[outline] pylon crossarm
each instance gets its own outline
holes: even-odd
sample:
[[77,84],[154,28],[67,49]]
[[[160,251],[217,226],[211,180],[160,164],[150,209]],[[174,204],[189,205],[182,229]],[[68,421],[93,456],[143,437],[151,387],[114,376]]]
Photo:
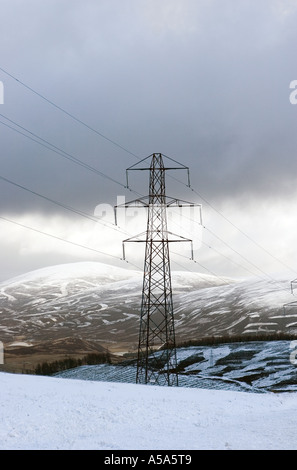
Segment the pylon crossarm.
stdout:
[[146,239],[143,240],[139,238],[146,235],[146,232],[144,232],[140,233],[140,234],[124,240],[123,239],[122,244],[123,259],[124,261],[126,260],[125,249],[125,243],[135,242],[137,243],[141,243],[146,242]]
[[167,202],[166,201],[166,206],[169,207],[173,205],[174,204],[179,207],[202,207],[202,205],[188,201],[182,200],[183,199],[174,198],[166,196],[166,200],[170,200]]
[[179,237],[179,239],[173,240],[168,239],[168,241],[169,243],[174,242],[174,243],[179,242],[187,242],[191,243],[191,258],[190,258],[193,262],[194,258],[193,241],[194,240],[188,239],[179,235],[174,234],[170,232],[167,233],[171,233],[169,234]]
[[[189,239],[186,238],[167,231],[166,233],[167,235],[161,239],[155,240],[151,239],[150,241],[154,243],[161,243],[161,244],[165,242],[172,243],[183,242],[187,242],[191,243],[191,258],[189,259],[193,260],[194,259],[193,254],[193,240]],[[142,233],[122,241],[123,255],[123,260],[126,260],[125,251],[125,243],[145,243],[149,240],[146,237],[146,232],[142,232]],[[168,238],[168,233],[169,234],[179,238],[176,239],[172,239]],[[144,237],[143,239],[140,237]],[[157,255],[158,257],[158,252]]]
[[293,295],[294,291],[294,284],[297,284],[297,279],[295,279],[290,283],[291,285],[291,292]]
[[149,207],[149,203],[144,201],[149,199],[149,196],[145,196],[143,197],[138,199],[114,206],[114,213],[115,221],[115,225],[117,225],[117,210],[120,209],[132,207],[138,208],[145,207]]
[[144,201],[149,199],[149,196],[144,196],[134,200],[126,202],[122,204],[115,206],[115,208],[127,208],[132,206],[133,207],[137,207],[142,206],[146,207],[150,204],[149,203]]
[[[160,153],[156,153],[142,159],[138,162],[126,169],[126,188],[129,189],[128,171],[150,171],[153,169],[158,171],[159,170],[165,171],[170,170],[186,170],[187,172],[188,182],[187,186],[190,187],[189,167],[186,166],[167,156]],[[140,167],[138,166],[149,159],[155,163],[156,159],[156,156],[158,156],[157,161],[158,159],[159,165],[152,168],[152,163],[148,166]],[[172,162],[179,166],[172,165],[167,167],[163,166],[163,157]],[[162,161],[162,166],[160,165]]]

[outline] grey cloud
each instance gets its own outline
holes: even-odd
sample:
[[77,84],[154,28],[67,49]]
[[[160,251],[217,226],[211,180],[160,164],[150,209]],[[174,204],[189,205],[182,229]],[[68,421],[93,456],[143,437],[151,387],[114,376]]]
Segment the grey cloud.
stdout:
[[[127,150],[122,149],[74,121],[0,71],[0,80],[4,82],[5,104],[0,106],[0,112],[60,148],[125,185],[125,169],[153,152],[161,152],[190,166],[192,185],[218,207],[230,199],[267,200],[290,198],[294,191],[296,180],[297,109],[289,101],[289,83],[297,77],[295,45],[297,41],[296,21],[297,13],[295,2],[274,0],[245,1],[221,0],[150,1],[146,0],[70,1],[4,0],[1,7],[4,20],[0,34],[1,66],[19,79]],[[44,195],[90,213],[101,202],[112,204],[124,190],[122,186],[76,165],[0,124],[1,145],[1,175]],[[0,180],[1,214],[34,212],[63,213],[61,208]],[[190,198],[185,186],[171,185],[172,189]],[[135,179],[135,187],[145,193],[146,189],[141,179]]]

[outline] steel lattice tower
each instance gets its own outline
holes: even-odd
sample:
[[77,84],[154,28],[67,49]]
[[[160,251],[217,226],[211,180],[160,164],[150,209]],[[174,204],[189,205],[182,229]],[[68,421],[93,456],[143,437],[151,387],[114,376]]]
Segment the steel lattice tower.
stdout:
[[[165,167],[162,154],[154,154],[146,158],[151,158],[150,167],[138,167],[139,164],[134,165],[126,170],[149,170],[150,174],[149,181],[149,196],[138,199],[116,207],[144,207],[148,208],[147,227],[145,239],[141,239],[142,234],[123,241],[123,248],[125,242],[146,242],[140,320],[136,383],[151,383],[161,385],[178,386],[175,334],[169,248],[169,242],[193,241],[182,237],[171,239],[167,227],[167,207],[174,205],[179,207],[183,205],[194,206],[194,204],[172,198],[167,198],[165,192],[165,170],[189,169],[169,158],[169,160],[180,166]],[[144,159],[140,163],[148,160]]]
[[[144,269],[141,311],[136,382],[141,383],[155,382],[159,384],[178,385],[175,341],[175,336],[173,310],[168,236],[167,223],[165,189],[165,170],[162,155],[153,155],[150,168],[149,201]],[[163,346],[162,353],[154,350]]]

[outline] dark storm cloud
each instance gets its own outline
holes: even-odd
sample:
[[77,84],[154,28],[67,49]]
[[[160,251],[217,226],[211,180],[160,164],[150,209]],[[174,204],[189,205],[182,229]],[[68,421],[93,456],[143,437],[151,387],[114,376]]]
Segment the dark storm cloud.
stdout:
[[[234,265],[229,264],[230,250],[210,233],[216,234],[239,252],[265,267],[274,269],[236,229],[207,205],[207,200],[264,245],[289,263],[294,259],[294,243],[297,223],[292,215],[296,190],[297,107],[290,103],[290,82],[297,79],[296,47],[297,39],[297,6],[295,0],[154,0],[1,0],[0,66],[14,77],[0,71],[4,89],[4,104],[0,104],[0,112],[12,121],[0,116],[1,157],[0,182],[1,215],[24,226],[1,220],[1,240],[2,278],[52,263],[94,258],[95,254],[71,245],[71,241],[120,256],[122,235],[113,230],[104,232],[103,228],[63,208],[59,203],[92,214],[99,204],[113,206],[121,194],[130,200],[136,196],[124,189],[126,168],[154,152],[161,152],[190,167],[192,185],[205,199],[167,177],[168,194],[203,203],[203,221],[212,232],[207,232],[206,249],[198,248],[199,259],[203,265],[217,273],[233,273]],[[148,176],[134,172],[130,182],[137,191],[147,194]],[[41,94],[100,133],[99,135],[56,108],[31,90]],[[68,245],[37,231],[45,232],[69,241]],[[73,157],[92,167],[95,171],[72,162]],[[185,175],[176,172],[173,176],[186,183]],[[213,242],[217,251],[210,254],[209,247]],[[221,250],[226,257],[217,256]],[[267,239],[267,231],[274,235]]]
[[[296,179],[297,169],[295,159],[297,111],[289,102],[289,82],[297,77],[297,67],[294,61],[297,36],[295,3],[288,1],[165,1],[161,3],[153,1],[71,1],[10,1],[2,1],[2,14],[5,21],[1,29],[1,66],[16,77],[125,148],[127,152],[75,122],[2,72],[0,76],[5,88],[5,104],[0,106],[0,112],[31,131],[121,183],[125,183],[125,168],[138,161],[131,153],[142,158],[155,151],[164,153],[191,167],[193,185],[213,201],[245,194],[251,197],[287,196]],[[78,166],[1,124],[2,160],[1,171],[4,176],[35,191],[68,204],[91,210],[101,201],[110,202],[124,191],[121,186]],[[1,181],[2,211],[40,209],[45,211],[58,209],[41,199]]]

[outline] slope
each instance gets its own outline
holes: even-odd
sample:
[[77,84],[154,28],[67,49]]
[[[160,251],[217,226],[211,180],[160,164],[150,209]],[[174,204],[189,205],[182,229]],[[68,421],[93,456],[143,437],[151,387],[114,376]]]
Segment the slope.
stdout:
[[147,386],[127,384],[104,383],[0,373],[1,400],[0,405],[1,426],[0,431],[0,449],[20,450],[69,449],[134,450],[146,449],[153,450],[161,449],[182,451],[198,449],[238,449],[275,450],[296,449],[297,436],[296,423],[297,418],[296,393],[272,394],[248,394],[241,392]]
[[[120,349],[124,350],[133,349],[137,343],[139,315],[141,299],[142,273],[98,263],[72,263],[74,264],[56,266],[36,271],[0,284],[0,339],[7,347],[18,339],[28,344],[76,336],[86,341],[94,341],[113,350]],[[283,315],[283,304],[292,301],[288,279],[279,279],[277,283],[269,280],[250,279],[246,280],[220,279],[212,276],[186,272],[173,272],[172,277],[177,341],[196,340],[205,336],[268,335],[272,333],[297,333],[297,313],[291,312],[289,318]]]

